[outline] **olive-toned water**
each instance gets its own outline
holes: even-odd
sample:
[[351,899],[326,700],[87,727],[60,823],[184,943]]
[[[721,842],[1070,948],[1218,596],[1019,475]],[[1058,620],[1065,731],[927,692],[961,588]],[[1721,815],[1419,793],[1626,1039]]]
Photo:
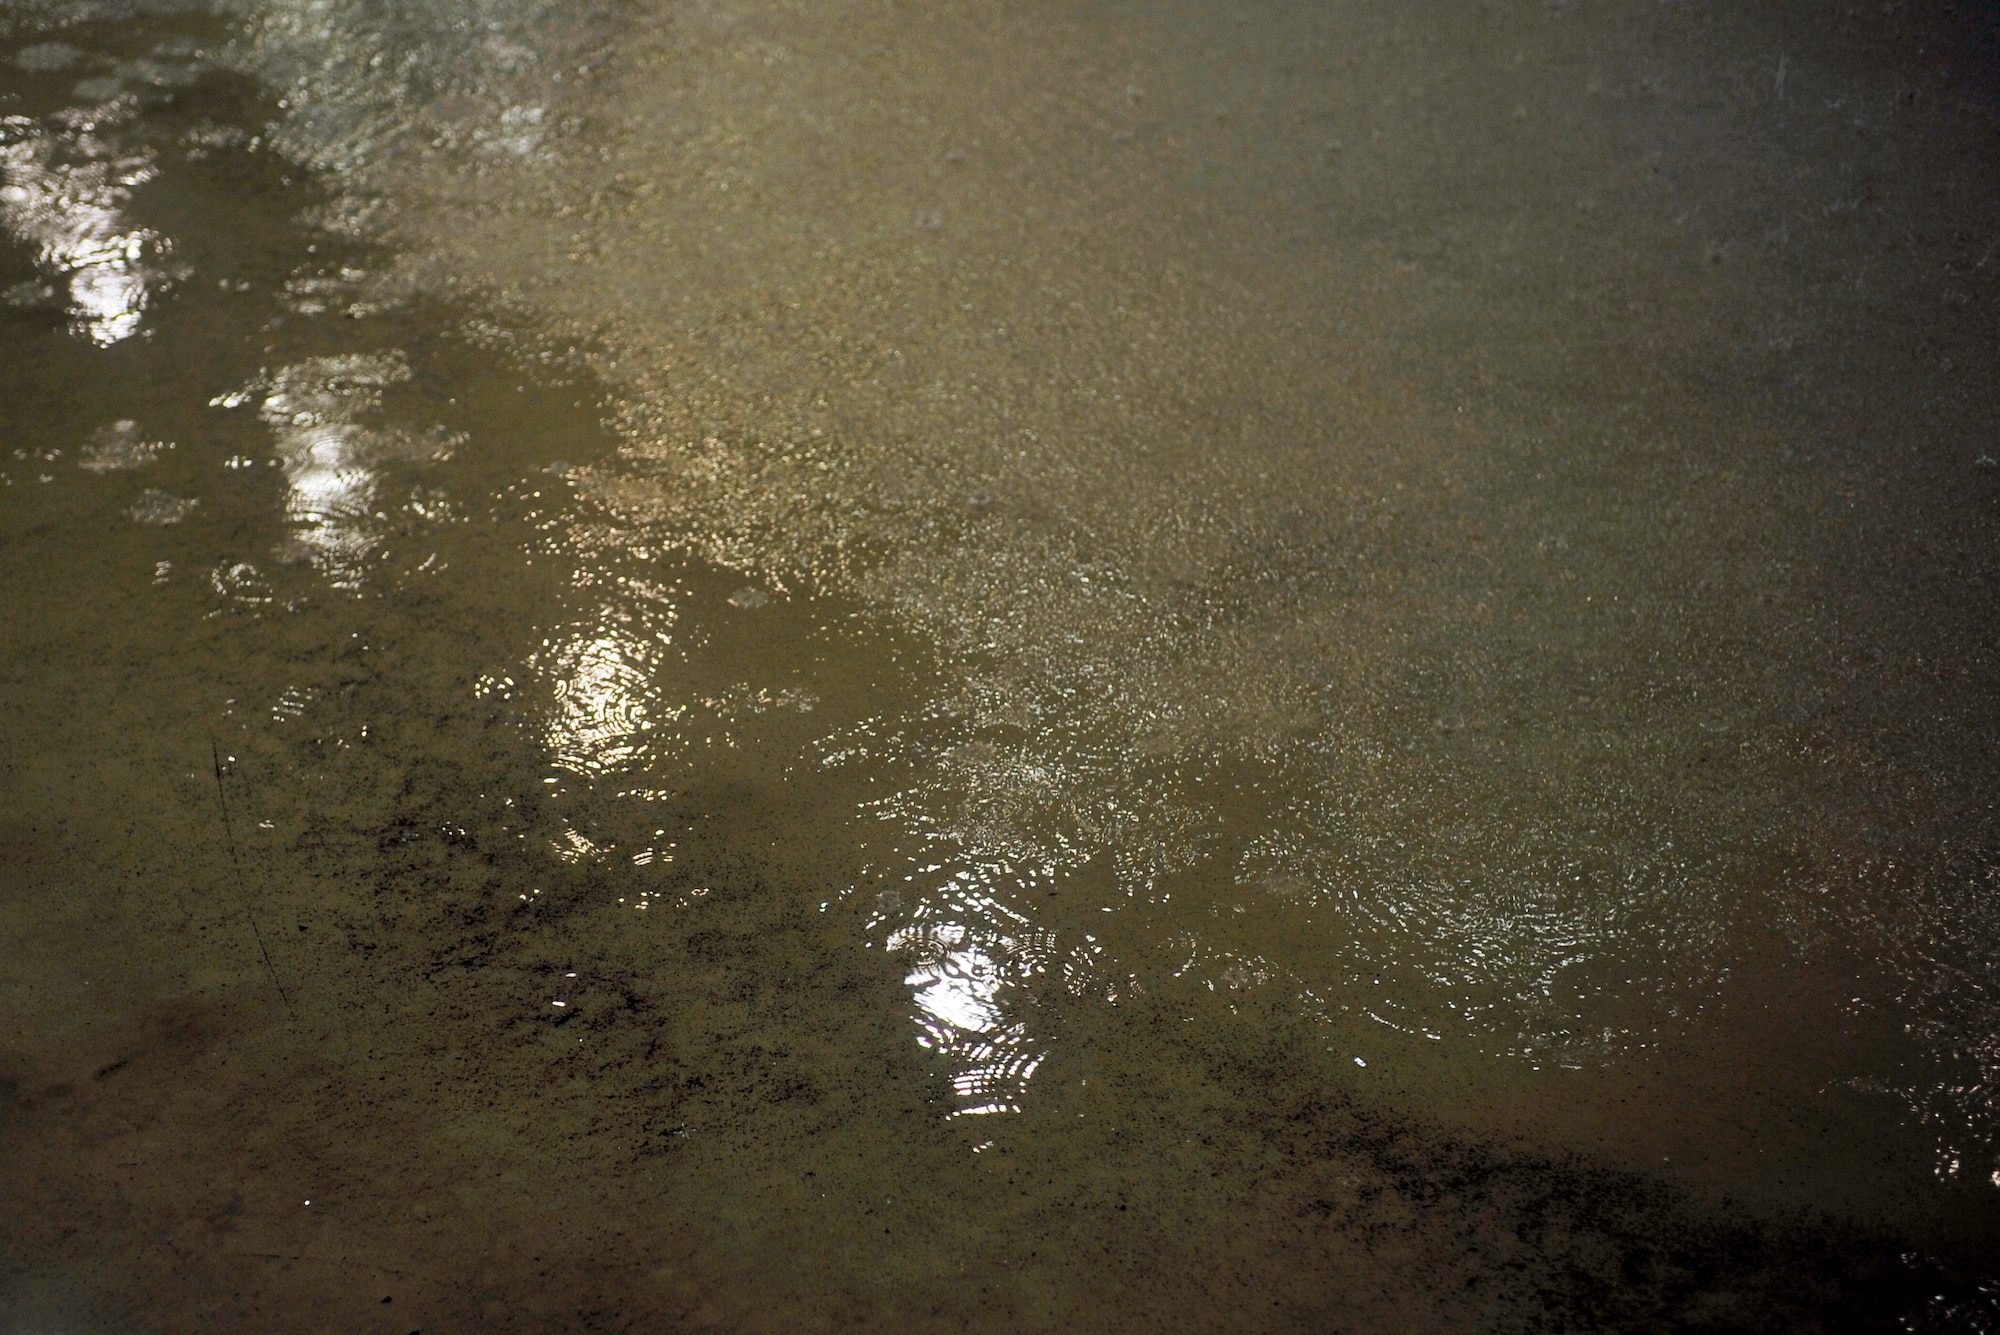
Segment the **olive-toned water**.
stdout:
[[11,1330],[1125,1329],[1987,1329],[1995,1313],[1994,703],[1992,25],[1981,16],[1615,7],[697,5],[566,8],[487,6],[12,7],[0,28],[0,606],[0,904],[6,944],[0,1306]]

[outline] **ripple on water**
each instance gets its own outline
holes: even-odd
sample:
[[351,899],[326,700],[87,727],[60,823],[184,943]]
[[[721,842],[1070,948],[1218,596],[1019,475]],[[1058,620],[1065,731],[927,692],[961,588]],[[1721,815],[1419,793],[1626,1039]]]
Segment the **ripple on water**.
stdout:
[[[311,563],[338,589],[359,590],[388,529],[388,508],[401,506],[385,492],[385,470],[442,463],[466,438],[437,425],[420,431],[381,421],[385,390],[411,380],[407,356],[393,351],[318,356],[288,365],[211,402],[226,410],[255,402],[258,416],[270,429],[273,447],[287,484],[283,510],[293,525],[292,533],[275,551],[281,561]],[[411,502],[422,510],[422,497]]]
[[0,225],[35,248],[38,266],[66,290],[72,330],[99,346],[117,343],[138,334],[154,289],[177,273],[167,261],[172,246],[161,233],[136,223],[128,213],[133,190],[157,176],[156,155],[150,148],[124,149],[100,132],[132,118],[136,107],[117,98],[115,83],[100,106],[72,110],[42,121],[19,115],[0,118]]

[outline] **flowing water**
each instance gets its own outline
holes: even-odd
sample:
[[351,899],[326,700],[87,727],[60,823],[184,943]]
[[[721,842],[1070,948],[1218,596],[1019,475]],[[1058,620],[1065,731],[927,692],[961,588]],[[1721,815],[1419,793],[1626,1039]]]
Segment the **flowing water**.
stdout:
[[0,1195],[9,1223],[0,1294],[5,1331],[2000,1329],[2000,853],[1993,586],[2000,580],[1995,15],[1967,6],[1246,3],[280,0],[234,6],[14,0],[0,8],[0,940]]

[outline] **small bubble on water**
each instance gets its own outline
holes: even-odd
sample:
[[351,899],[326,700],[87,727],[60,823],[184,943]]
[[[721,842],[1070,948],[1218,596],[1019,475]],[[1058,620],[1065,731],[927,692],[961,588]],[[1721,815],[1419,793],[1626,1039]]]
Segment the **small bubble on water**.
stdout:
[[138,523],[153,525],[168,525],[182,522],[199,504],[198,498],[182,498],[158,489],[147,489],[127,512]]

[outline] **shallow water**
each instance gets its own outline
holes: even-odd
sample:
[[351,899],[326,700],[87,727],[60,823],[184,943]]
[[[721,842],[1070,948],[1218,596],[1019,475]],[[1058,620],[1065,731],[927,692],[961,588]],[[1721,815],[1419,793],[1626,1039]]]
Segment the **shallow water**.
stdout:
[[1997,1320],[1992,615],[1995,488],[1992,24],[1945,11],[1738,14],[1694,6],[903,6],[12,6],[0,45],[0,391],[5,783],[6,1204],[21,1227],[0,1292],[22,1330],[234,1328],[1985,1329]]

